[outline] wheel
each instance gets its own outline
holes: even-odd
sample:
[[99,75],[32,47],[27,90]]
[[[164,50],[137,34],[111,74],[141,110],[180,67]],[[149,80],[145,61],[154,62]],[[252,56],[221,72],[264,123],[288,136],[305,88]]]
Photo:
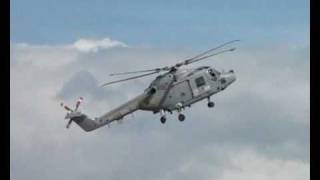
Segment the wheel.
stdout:
[[208,102],[208,107],[210,108],[214,107],[214,102]]
[[178,117],[179,121],[181,121],[181,122],[185,120],[185,115],[181,114],[179,114]]
[[163,115],[160,119],[160,120],[163,125],[166,121],[166,117],[164,116]]

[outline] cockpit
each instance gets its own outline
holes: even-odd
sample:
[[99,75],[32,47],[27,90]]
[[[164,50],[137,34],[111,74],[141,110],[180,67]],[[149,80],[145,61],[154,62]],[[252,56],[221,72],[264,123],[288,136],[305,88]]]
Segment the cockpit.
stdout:
[[219,77],[221,73],[213,68],[208,68],[208,73],[210,76],[214,78],[215,81],[218,77]]

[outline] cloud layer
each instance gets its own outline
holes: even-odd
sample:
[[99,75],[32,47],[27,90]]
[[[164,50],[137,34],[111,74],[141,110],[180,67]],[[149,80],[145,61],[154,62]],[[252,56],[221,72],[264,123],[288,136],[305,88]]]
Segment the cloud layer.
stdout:
[[80,39],[73,44],[75,48],[76,48],[81,51],[88,52],[97,52],[98,50],[111,48],[114,47],[126,47],[128,46],[124,43],[119,41],[108,39],[110,38],[105,38],[101,40],[84,39]]
[[190,50],[163,50],[152,48],[137,48],[129,47],[124,43],[106,38],[101,40],[90,40],[82,39],[72,44],[53,46],[22,44],[11,44],[10,83],[10,114],[11,118],[10,137],[11,179],[157,179],[161,180],[180,179],[219,179],[223,180],[240,179],[309,179],[309,138],[309,97],[309,47],[292,47],[281,45],[271,47],[243,48],[232,54],[227,54],[193,65],[188,68],[204,65],[213,65],[219,70],[234,69],[238,79],[229,88],[213,97],[216,104],[215,109],[208,109],[205,102],[200,102],[184,112],[188,118],[181,124],[175,116],[171,116],[165,125],[160,124],[158,116],[147,112],[139,112],[125,118],[123,124],[112,124],[111,128],[103,127],[91,133],[86,133],[74,124],[69,131],[65,129],[66,122],[63,118],[66,112],[59,106],[61,100],[73,107],[78,96],[83,96],[85,100],[81,108],[82,111],[94,117],[100,115],[140,93],[154,77],[150,77],[108,87],[103,89],[98,86],[104,82],[112,80],[107,75],[112,72],[137,70],[173,64],[179,59],[198,53]]

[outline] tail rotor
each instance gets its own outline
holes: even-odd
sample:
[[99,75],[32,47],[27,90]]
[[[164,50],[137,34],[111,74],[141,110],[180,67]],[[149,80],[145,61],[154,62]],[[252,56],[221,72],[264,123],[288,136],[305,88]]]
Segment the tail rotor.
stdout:
[[77,111],[80,105],[83,100],[82,96],[81,98],[80,96],[76,104],[76,106],[74,111]]
[[65,106],[63,102],[61,102],[60,106],[67,110],[67,111],[72,112],[72,109],[70,108],[66,105]]
[[69,128],[73,120],[72,119],[70,114],[73,113],[77,112],[80,105],[83,100],[83,97],[79,97],[79,98],[76,103],[75,108],[74,110],[73,110],[62,102],[61,104],[60,102],[60,106],[64,108],[66,111],[67,109],[67,115],[66,113],[65,119],[70,119],[67,124],[66,127],[67,128]]

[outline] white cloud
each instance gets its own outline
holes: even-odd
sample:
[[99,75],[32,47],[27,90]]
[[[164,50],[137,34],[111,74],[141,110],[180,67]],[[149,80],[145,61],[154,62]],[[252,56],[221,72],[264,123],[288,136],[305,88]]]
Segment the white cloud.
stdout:
[[257,179],[262,180],[284,180],[282,179],[299,180],[310,179],[310,165],[307,163],[296,161],[288,160],[270,159],[260,154],[258,154],[254,151],[250,150],[246,150],[244,151],[240,151],[234,152],[227,158],[231,165],[231,168],[227,168],[223,170],[222,175],[217,180],[253,180]]
[[[96,53],[83,53],[72,44],[58,46],[23,44],[12,44],[10,52],[11,57],[10,66],[10,161],[11,179],[56,179],[58,173],[60,179],[177,179],[181,177],[185,179],[241,178],[250,179],[250,177],[294,179],[304,176],[308,179],[309,159],[309,126],[308,121],[309,105],[309,66],[308,55],[304,50],[285,47],[277,51],[273,49],[248,49],[224,56],[219,56],[220,60],[212,61],[208,60],[191,66],[204,65],[214,65],[219,69],[234,69],[238,77],[237,81],[223,92],[212,97],[216,104],[215,109],[206,109],[206,103],[201,102],[186,110],[187,120],[181,124],[174,116],[169,116],[167,124],[161,126],[158,116],[147,112],[137,112],[134,117],[128,116],[121,125],[112,124],[110,128],[104,127],[87,134],[74,124],[69,131],[65,129],[66,122],[63,118],[66,112],[59,106],[60,100],[65,100],[68,105],[73,106],[77,96],[84,96],[85,100],[80,109],[92,116],[100,115],[143,91],[154,76],[102,89],[97,85],[108,80],[106,75],[112,72],[129,71],[173,64],[181,57],[188,57],[195,52],[185,51],[167,51],[155,49],[131,48],[109,48],[99,51],[102,46],[98,44],[97,51],[92,46],[84,51]],[[276,167],[284,166],[284,171],[280,172]],[[253,164],[246,164],[250,159]],[[250,172],[250,167],[256,171]]]
[[96,52],[99,50],[106,49],[114,47],[126,47],[128,46],[124,43],[116,40],[112,40],[108,38],[105,38],[101,40],[87,39],[80,39],[76,41],[73,45],[76,48],[81,51],[86,52]]
[[253,149],[241,147],[233,150],[233,146],[209,146],[202,148],[196,152],[197,156],[188,156],[181,165],[166,173],[161,180],[186,179],[200,179],[207,180],[211,179],[224,180],[257,180],[255,179],[264,180],[284,180],[282,179],[299,180],[310,179],[310,164],[300,161],[287,160],[273,159],[265,156],[264,154],[258,153]]
[[[107,38],[99,40],[89,39],[80,39],[71,44],[65,44],[52,46],[48,45],[34,45],[26,43],[11,43],[10,48],[12,57],[11,61],[16,64],[16,60],[19,59],[19,63],[24,65],[29,66],[30,64],[35,65],[40,68],[51,67],[58,67],[62,65],[66,65],[72,62],[84,55],[80,52],[91,53],[91,52],[96,53],[100,50],[106,50],[112,48],[118,48],[129,47],[125,43]],[[33,59],[36,57],[38,59]]]

